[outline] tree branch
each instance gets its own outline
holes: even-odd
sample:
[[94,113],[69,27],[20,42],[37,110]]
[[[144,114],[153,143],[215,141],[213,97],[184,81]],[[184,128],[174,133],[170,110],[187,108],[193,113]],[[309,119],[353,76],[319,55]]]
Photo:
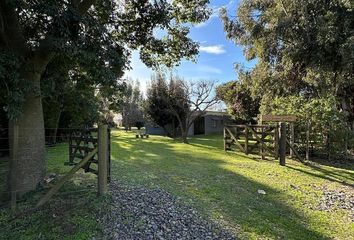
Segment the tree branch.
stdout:
[[94,3],[97,1],[95,0],[82,0],[78,6],[78,12],[83,15],[84,14],[88,11],[91,6],[95,4]]
[[[30,61],[30,62],[35,63],[37,64],[32,65],[37,67],[33,70],[38,73],[40,74],[44,71],[46,66],[51,60],[54,56],[55,55],[55,51],[53,51],[53,39],[52,39],[50,34],[46,36],[44,40],[40,42],[39,47],[38,47]],[[78,11],[79,14],[82,15],[86,14],[88,10],[96,1],[97,0],[82,0],[77,7]],[[71,3],[75,5],[74,6],[78,4],[78,1],[74,0]]]
[[1,26],[1,38],[5,45],[5,47],[18,54],[22,56],[26,56],[29,52],[27,45],[20,26],[14,6],[9,1],[5,1],[1,0],[0,3]]

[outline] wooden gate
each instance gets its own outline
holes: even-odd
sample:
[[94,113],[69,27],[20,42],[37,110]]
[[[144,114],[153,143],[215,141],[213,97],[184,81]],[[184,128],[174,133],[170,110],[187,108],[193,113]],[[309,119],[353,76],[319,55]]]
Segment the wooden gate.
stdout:
[[253,153],[257,153],[253,150],[258,150],[263,160],[266,154],[273,155],[275,159],[280,158],[280,164],[285,166],[285,159],[288,145],[290,153],[295,155],[300,162],[306,163],[299,154],[295,148],[292,140],[294,139],[292,133],[290,141],[287,136],[286,127],[285,123],[282,123],[274,125],[228,125],[224,127],[224,150],[235,150],[233,151],[240,150],[246,154]]
[[[69,161],[64,164],[68,165],[77,165],[79,161],[80,161],[96,148],[98,148],[98,128],[88,128],[84,129],[71,129],[69,136]],[[89,160],[82,168],[87,172],[95,173],[97,176],[98,172],[94,167],[89,167],[93,164],[98,164],[98,153],[95,153]],[[108,180],[110,181],[111,170],[110,143],[110,130],[108,127],[107,131],[107,135],[108,139],[107,138],[108,148],[108,167],[109,165],[108,174]]]
[[[98,175],[98,194],[103,196],[107,191],[107,184],[110,180],[111,161],[110,156],[110,130],[106,125],[102,125],[98,128],[86,129],[72,129],[69,142],[69,161],[65,164],[74,165],[74,167],[53,186],[50,189],[39,201],[35,207],[39,207],[43,205],[63,186],[65,182],[72,178],[77,171],[82,168],[87,172],[92,172]],[[96,170],[90,167],[93,163],[98,165]],[[79,162],[75,161],[80,158]]]
[[274,125],[228,125],[224,127],[224,150],[240,150],[246,154],[255,153],[255,151],[258,151],[264,160],[266,154],[272,155],[276,158],[278,158],[279,149],[278,142],[279,135],[278,128]]

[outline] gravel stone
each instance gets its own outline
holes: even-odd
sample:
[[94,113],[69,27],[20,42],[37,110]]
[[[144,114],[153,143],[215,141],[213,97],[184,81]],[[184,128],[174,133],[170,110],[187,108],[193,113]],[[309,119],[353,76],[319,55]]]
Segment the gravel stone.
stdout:
[[102,211],[101,217],[104,225],[104,235],[106,239],[112,239],[127,240],[132,239],[136,240],[141,239],[157,239],[161,240],[178,239],[224,239],[222,240],[236,239],[236,236],[229,231],[220,227],[217,223],[202,217],[191,207],[183,203],[179,200],[160,188],[150,189],[143,187],[136,187],[128,186],[112,182],[110,185],[110,191],[112,198],[109,209]]
[[331,190],[325,189],[324,188],[322,197],[318,206],[317,209],[323,211],[330,211],[328,212],[338,209],[342,209],[348,211],[352,222],[354,222],[354,193],[353,189],[348,190],[350,189]]

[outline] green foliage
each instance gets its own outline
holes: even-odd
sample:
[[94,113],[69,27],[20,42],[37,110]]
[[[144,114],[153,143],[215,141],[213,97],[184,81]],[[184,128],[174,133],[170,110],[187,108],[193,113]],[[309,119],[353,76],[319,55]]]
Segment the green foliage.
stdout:
[[[46,71],[48,59],[53,59],[58,64],[57,58],[65,58],[66,62],[58,61],[66,66],[70,76],[70,71],[80,71],[82,75],[91,76],[85,79],[87,85],[103,85],[107,91],[107,86],[116,86],[116,80],[122,76],[125,70],[129,68],[129,59],[132,50],[140,50],[141,58],[147,66],[156,68],[162,65],[171,67],[180,62],[182,58],[193,59],[198,52],[198,44],[188,37],[189,29],[185,23],[189,22],[198,23],[206,20],[210,14],[210,10],[207,6],[209,1],[201,0],[191,2],[182,0],[174,1],[112,1],[108,0],[100,1],[66,1],[62,0],[56,1],[14,1],[1,2],[0,15],[1,22],[0,53],[0,60],[1,64],[0,73],[1,86],[6,86],[7,90],[1,89],[1,101],[6,103],[9,117],[18,118],[21,113],[21,107],[26,98],[25,88],[31,87],[30,81],[24,73],[32,67],[40,74]],[[157,29],[166,34],[160,38],[156,37],[155,33]],[[113,107],[115,99],[106,99]]]
[[221,12],[221,16],[224,22],[224,28],[228,37],[244,47],[244,53],[248,60],[257,59],[257,65],[251,70],[242,72],[247,74],[248,85],[254,97],[271,99],[277,96],[301,95],[314,98],[322,98],[330,94],[334,94],[339,108],[346,112],[348,120],[353,123],[354,110],[354,99],[352,94],[354,83],[354,39],[353,35],[354,25],[353,3],[349,1],[331,0],[307,1],[277,0],[273,1],[263,0],[243,0],[237,10],[237,17],[231,20],[225,8]]
[[9,52],[0,52],[0,106],[5,106],[5,110],[9,119],[13,119],[17,117],[21,114],[20,107],[24,100],[24,94],[32,90],[31,85],[25,84],[23,80],[20,78],[19,74],[16,70],[21,61],[16,55]]
[[237,119],[246,121],[251,123],[256,118],[259,113],[259,99],[253,100],[250,92],[242,82],[237,81],[233,81],[224,84],[217,87],[216,91],[219,98],[226,103],[229,113]]
[[162,73],[157,73],[151,77],[151,81],[148,87],[147,92],[147,97],[144,104],[144,108],[147,116],[153,123],[158,125],[166,130],[170,136],[175,137],[175,131],[180,124],[177,118],[178,117],[184,121],[189,110],[188,96],[186,96],[186,92],[182,85],[183,85],[183,81],[181,79],[175,78],[172,75],[169,83],[167,82],[166,75]]
[[170,124],[174,121],[174,117],[172,115],[168,110],[170,101],[169,98],[170,96],[169,91],[169,87],[165,75],[161,73],[155,73],[152,77],[147,89],[146,99],[144,103],[144,109],[145,113],[150,121],[159,126],[164,128],[166,125]]
[[92,126],[92,124],[98,121],[100,108],[99,101],[101,95],[98,95],[96,87],[97,81],[94,77],[84,70],[81,66],[76,64],[74,69],[72,64],[76,63],[65,57],[61,56],[56,58],[53,62],[48,65],[45,73],[42,77],[41,85],[43,106],[45,125],[46,128],[55,129],[59,127],[63,128],[72,127],[77,127]]
[[333,125],[339,124],[345,121],[344,115],[341,111],[337,109],[337,104],[336,100],[334,96],[328,96],[320,98],[306,98],[303,96],[295,97],[297,96],[289,96],[287,97],[277,97],[273,99],[268,102],[263,102],[261,109],[262,114],[292,114],[297,116],[299,120],[305,123],[310,122],[314,125],[322,126],[326,125],[335,124]]
[[129,129],[137,123],[135,122],[144,122],[143,109],[142,111],[143,105],[143,98],[142,94],[140,90],[140,85],[138,81],[132,82],[128,80],[126,83],[126,87],[123,93],[123,103],[121,112],[122,114],[122,118],[123,126],[127,129]]
[[285,115],[289,114],[296,115],[298,120],[296,122],[296,137],[297,139],[301,138],[301,133],[304,133],[310,125],[310,132],[312,141],[316,140],[325,145],[324,147],[328,148],[328,151],[335,153],[344,153],[353,146],[354,140],[354,133],[350,131],[350,127],[347,122],[345,114],[338,107],[336,99],[333,95],[320,98],[306,98],[303,96],[298,97],[294,96],[282,97],[277,97],[273,99],[263,100],[261,111],[262,114],[274,114]]

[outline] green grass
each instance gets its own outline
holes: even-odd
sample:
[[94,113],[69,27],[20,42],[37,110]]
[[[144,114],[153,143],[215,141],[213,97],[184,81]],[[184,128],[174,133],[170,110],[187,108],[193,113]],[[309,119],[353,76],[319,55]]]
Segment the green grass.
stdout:
[[[97,220],[97,216],[105,203],[106,198],[98,198],[96,192],[96,184],[97,180],[96,175],[85,173],[81,169],[71,181],[67,182],[57,195],[56,195],[42,208],[37,211],[31,211],[40,198],[47,190],[43,190],[38,192],[30,193],[22,199],[15,210],[5,209],[0,210],[0,239],[16,239],[20,240],[24,239],[28,240],[37,239],[64,239],[68,240],[79,239],[90,239],[94,236],[98,236],[101,232],[101,227]],[[59,144],[53,148],[48,148],[48,160],[47,165],[48,173],[54,173],[62,175],[68,172],[72,167],[63,165],[68,159],[68,148],[67,144]]]
[[[176,140],[158,136],[152,136],[148,139],[136,139],[135,134],[122,131],[112,131],[112,172],[114,179],[125,184],[152,187],[161,187],[195,207],[204,215],[214,219],[224,226],[232,229],[243,239],[354,239],[354,224],[349,218],[349,213],[342,210],[322,211],[316,210],[324,189],[351,189],[347,185],[354,184],[354,165],[348,165],[338,168],[323,165],[305,166],[295,161],[287,160],[287,167],[281,167],[275,160],[261,160],[254,156],[249,157],[241,154],[223,151],[222,136],[204,136],[192,138],[189,144],[183,144]],[[101,231],[100,223],[96,221],[98,212],[107,206],[105,198],[96,198],[96,179],[95,175],[79,172],[72,181],[66,184],[59,194],[54,197],[41,211],[25,213],[16,217],[17,214],[33,206],[44,191],[30,194],[18,206],[16,211],[0,210],[0,239],[89,239],[93,236],[99,236]],[[71,168],[63,164],[67,159],[67,144],[60,144],[48,150],[48,172],[64,174]],[[256,192],[260,189],[266,191],[266,195],[261,195]]]
[[[242,238],[251,239],[324,239],[330,238],[345,239],[354,239],[354,225],[349,218],[349,213],[342,210],[334,210],[330,212],[316,210],[324,188],[329,189],[345,189],[349,185],[354,183],[354,165],[347,166],[348,169],[337,168],[321,165],[315,167],[305,166],[295,161],[287,160],[287,167],[281,167],[276,160],[262,160],[235,153],[223,151],[222,136],[207,136],[192,138],[189,145],[164,137],[152,136],[148,139],[136,139],[134,135],[121,132],[113,132],[113,138],[112,149],[114,176],[127,184],[151,186],[159,186],[191,203],[202,213],[235,230]],[[266,190],[267,195],[261,195],[257,193],[258,189]]]

